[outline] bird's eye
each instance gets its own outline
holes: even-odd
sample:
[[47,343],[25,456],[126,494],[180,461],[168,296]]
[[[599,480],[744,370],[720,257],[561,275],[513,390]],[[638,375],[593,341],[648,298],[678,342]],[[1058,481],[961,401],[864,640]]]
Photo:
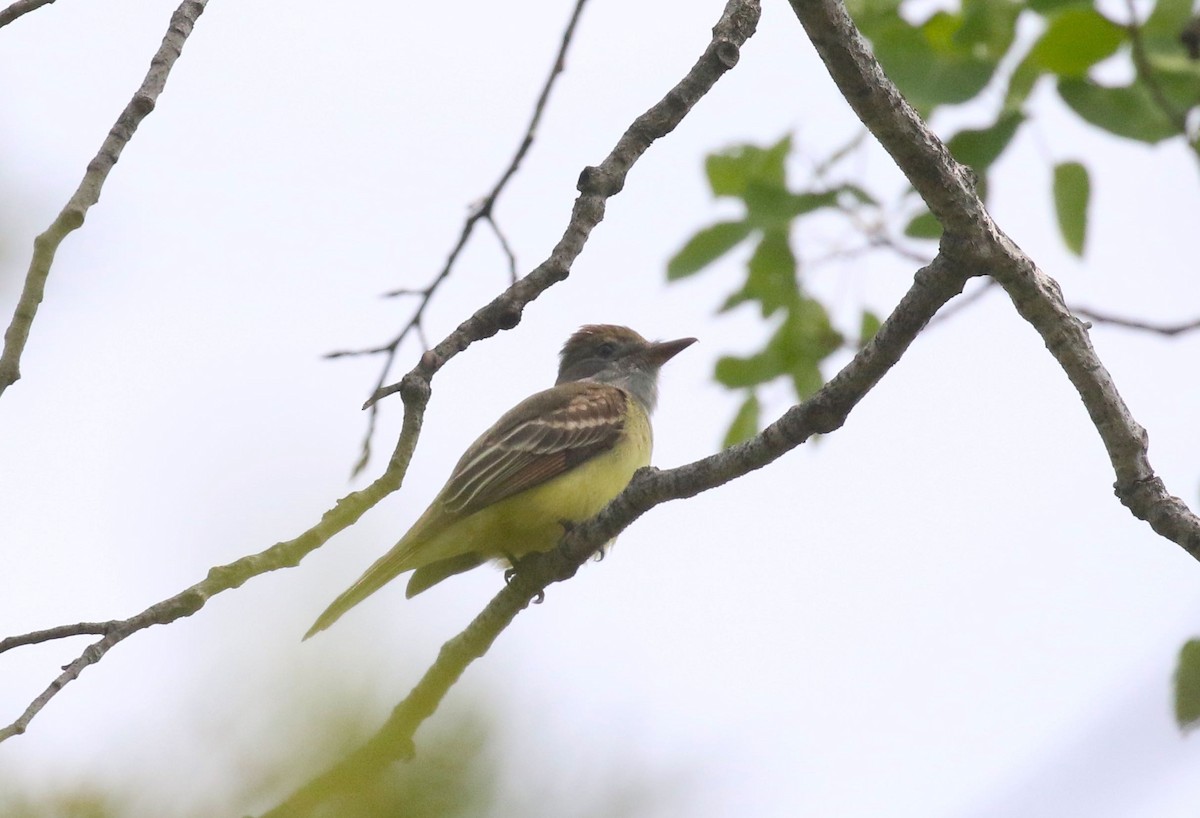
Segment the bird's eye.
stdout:
[[616,345],[611,342],[604,342],[597,347],[597,355],[604,359],[609,359],[613,358],[616,352]]

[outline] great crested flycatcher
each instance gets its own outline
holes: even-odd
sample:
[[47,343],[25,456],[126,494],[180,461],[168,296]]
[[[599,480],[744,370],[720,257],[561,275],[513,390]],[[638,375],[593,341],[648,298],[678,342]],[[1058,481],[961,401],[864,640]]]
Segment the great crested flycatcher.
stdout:
[[588,325],[575,332],[563,347],[556,385],[529,397],[510,410],[466,450],[439,494],[407,533],[327,608],[305,635],[305,639],[330,626],[346,612],[400,574],[413,569],[405,594],[409,598],[450,576],[473,568],[490,559],[507,559],[553,548],[562,537],[565,523],[581,522],[595,515],[625,487],[636,470],[650,463],[652,433],[649,418],[657,399],[657,375],[662,365],[697,339],[691,338],[651,343],[629,328],[612,325]]

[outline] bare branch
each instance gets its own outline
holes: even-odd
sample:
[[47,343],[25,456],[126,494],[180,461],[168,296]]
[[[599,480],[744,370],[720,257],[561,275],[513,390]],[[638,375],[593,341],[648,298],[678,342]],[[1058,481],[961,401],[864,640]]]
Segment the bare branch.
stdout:
[[1085,326],[1066,308],[1058,284],[1048,276],[996,225],[974,191],[969,172],[956,161],[887,79],[839,0],[789,0],[792,7],[844,97],[913,184],[944,228],[940,252],[972,275],[990,274],[1007,292],[1019,313],[1036,329],[1080,395],[1108,453],[1116,478],[1115,493],[1134,515],[1148,522],[1156,532],[1181,546],[1200,560],[1200,520],[1180,499],[1170,495],[1149,464],[1146,432],[1134,419],[1092,346]]
[[0,395],[20,378],[20,359],[44,293],[45,286],[56,251],[67,235],[82,226],[89,208],[98,201],[104,182],[142,120],[153,110],[185,42],[206,5],[207,0],[184,0],[172,15],[168,29],[158,50],[152,58],[148,73],[110,131],[97,154],[90,162],[78,188],[49,228],[35,239],[33,255],[12,321],[6,331],[3,352],[0,356]]
[[1071,311],[1076,315],[1095,323],[1100,323],[1159,334],[1170,337],[1194,331],[1200,329],[1200,319],[1170,324],[1157,323],[1134,319],[1101,312],[1089,308],[1079,307],[1070,307]]
[[518,275],[517,268],[517,260],[514,252],[504,233],[496,222],[493,214],[489,214],[486,220],[497,240],[501,248],[507,259],[509,268],[510,284],[515,283]]
[[22,16],[39,8],[54,2],[56,0],[17,0],[0,12],[0,29]]
[[206,579],[126,620],[117,621],[103,639],[89,646],[12,724],[0,730],[0,741],[23,733],[34,716],[65,686],[122,640],[140,630],[158,624],[165,624],[197,612],[217,593],[237,588],[258,574],[297,565],[304,556],[359,519],[370,508],[401,485],[417,441],[431,390],[430,380],[443,364],[473,343],[519,324],[524,307],[553,285],[565,279],[595,226],[603,219],[606,199],[621,192],[627,173],[654,141],[671,132],[689,111],[737,61],[741,45],[753,34],[759,15],[758,0],[729,0],[708,47],[687,74],[663,99],[635,119],[600,166],[585,168],[578,182],[579,193],[563,236],[544,262],[470,317],[443,341],[423,355],[420,362],[391,392],[400,391],[405,407],[401,434],[385,472],[367,487],[344,497],[314,526],[292,540],[279,543],[259,553],[210,570]]
[[355,476],[368,464],[371,453],[371,444],[376,426],[380,391],[389,376],[401,344],[412,333],[423,335],[422,318],[434,295],[451,272],[479,221],[485,220],[492,226],[510,263],[510,284],[517,280],[515,258],[504,237],[492,219],[494,209],[501,194],[515,173],[534,142],[537,129],[556,81],[565,68],[565,60],[586,0],[577,0],[565,30],[552,67],[544,82],[520,144],[500,178],[485,197],[472,206],[456,242],[441,269],[427,286],[420,290],[400,289],[385,294],[389,297],[414,295],[419,296],[419,303],[405,326],[387,343],[366,350],[337,352],[326,357],[341,357],[349,355],[384,355],[384,360],[370,397],[363,406],[369,411],[368,424],[360,451],[360,456],[352,471]]
[[115,631],[121,622],[114,620],[104,622],[82,622],[0,639],[0,653],[17,647],[45,642],[80,635],[105,635]]
[[870,221],[863,218],[858,209],[838,204],[838,209],[847,219],[853,228],[863,236],[866,243],[858,252],[869,252],[877,250],[885,250],[902,259],[922,265],[930,263],[930,257],[912,249],[902,243],[890,234],[887,220],[883,218]]

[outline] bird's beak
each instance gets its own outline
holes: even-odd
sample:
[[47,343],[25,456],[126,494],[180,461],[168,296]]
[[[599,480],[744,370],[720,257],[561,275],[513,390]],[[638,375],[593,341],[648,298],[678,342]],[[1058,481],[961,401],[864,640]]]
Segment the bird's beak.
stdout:
[[660,367],[684,349],[696,342],[696,338],[688,338],[650,343],[641,354],[642,359],[653,367]]

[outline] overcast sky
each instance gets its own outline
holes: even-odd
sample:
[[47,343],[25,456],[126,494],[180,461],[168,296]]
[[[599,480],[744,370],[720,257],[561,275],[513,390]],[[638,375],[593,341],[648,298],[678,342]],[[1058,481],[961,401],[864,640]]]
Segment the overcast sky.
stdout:
[[[1171,721],[1170,680],[1178,647],[1200,631],[1200,567],[1119,505],[1106,455],[1079,399],[1034,332],[998,291],[925,333],[837,432],[734,484],[653,510],[622,535],[615,551],[521,615],[450,696],[450,708],[481,702],[497,717],[512,799],[538,769],[573,792],[602,790],[614,769],[654,783],[662,815],[1174,818],[1200,806],[1200,743],[1181,737]],[[4,636],[73,621],[127,617],[201,579],[207,569],[303,532],[339,497],[379,472],[350,481],[378,360],[322,361],[325,352],[386,342],[413,306],[378,294],[428,282],[451,248],[469,204],[489,189],[515,148],[569,12],[569,4],[235,4],[212,0],[157,105],[123,155],[85,225],[61,247],[16,385],[0,399],[0,514],[6,582],[0,605]],[[57,697],[22,736],[0,746],[0,777],[37,790],[85,779],[138,790],[144,815],[262,810],[300,781],[280,783],[259,801],[228,803],[223,786],[284,722],[298,742],[320,742],[321,704],[352,690],[377,723],[502,583],[498,571],[476,570],[408,602],[399,583],[374,596],[316,640],[298,641],[317,613],[402,533],[432,498],[463,448],[511,404],[552,382],[560,342],[584,322],[626,323],[651,338],[700,337],[664,371],[654,462],[673,467],[713,452],[739,400],[710,379],[717,355],[754,350],[771,331],[752,310],[715,314],[740,277],[744,253],[685,283],[665,285],[664,263],[692,231],[734,210],[707,195],[701,161],[713,148],[795,134],[795,178],[857,129],[785,2],[769,2],[739,65],[635,169],[567,281],[530,305],[519,328],[472,348],[440,372],[406,487],[294,569],[255,579],[184,621],[133,636]],[[991,175],[995,218],[1078,304],[1158,321],[1200,314],[1194,267],[1197,166],[1177,144],[1155,148],[1103,138],[1063,114],[1046,87],[1034,96],[1035,119]],[[174,6],[161,0],[60,1],[0,30],[0,289],[7,322],[36,234],[50,224],[143,75]],[[525,272],[543,259],[565,226],[579,169],[602,159],[626,125],[682,76],[705,46],[722,2],[592,2],[532,153],[496,212]],[[1200,336],[1170,340],[1098,326],[1091,336],[1137,419],[1150,430],[1151,460],[1172,491],[1197,505]],[[885,314],[910,284],[914,264],[882,255],[808,271],[805,283],[851,331],[863,306]],[[492,237],[480,232],[429,312],[426,330],[437,340],[507,283],[506,264]],[[1093,172],[1093,212],[1086,258],[1069,257],[1057,235],[1048,188],[1054,161],[1082,159]],[[0,722],[9,723],[87,642],[75,640],[0,656]],[[854,238],[829,221],[796,236],[802,251],[822,256]],[[880,150],[852,165],[876,189],[895,193],[903,182]],[[390,451],[402,415],[398,398],[384,403],[376,450]],[[934,124],[987,123],[988,110],[976,108]],[[783,387],[763,392],[772,418],[789,404]],[[293,694],[319,703],[302,713],[280,711]],[[397,375],[421,352],[409,345]]]

